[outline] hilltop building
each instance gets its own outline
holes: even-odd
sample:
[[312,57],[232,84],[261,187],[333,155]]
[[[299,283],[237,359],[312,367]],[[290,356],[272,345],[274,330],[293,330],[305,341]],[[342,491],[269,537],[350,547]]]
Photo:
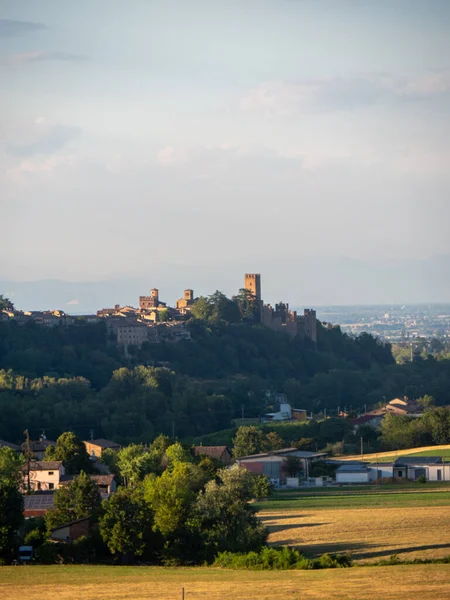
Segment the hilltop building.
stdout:
[[289,305],[282,302],[277,303],[274,308],[269,304],[264,304],[262,300],[261,291],[261,274],[245,274],[244,281],[244,287],[251,292],[254,297],[261,307],[261,323],[270,329],[287,333],[290,337],[294,338],[298,336],[303,338],[307,338],[316,344],[317,340],[317,324],[316,311],[312,309],[305,309],[302,316],[297,315],[297,312],[289,309]]
[[195,301],[194,295],[194,291],[191,289],[185,289],[184,292],[184,297],[177,300],[176,305],[176,309],[180,314],[185,315],[190,312],[191,308]]

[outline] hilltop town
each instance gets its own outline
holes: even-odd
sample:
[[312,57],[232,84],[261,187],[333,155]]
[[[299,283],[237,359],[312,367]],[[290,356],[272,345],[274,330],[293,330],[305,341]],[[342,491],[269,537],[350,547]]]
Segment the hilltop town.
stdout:
[[[197,300],[193,289],[185,289],[182,297],[178,299],[173,307],[160,299],[159,289],[153,288],[148,295],[139,296],[138,307],[115,305],[111,308],[101,308],[96,314],[80,315],[70,315],[61,310],[31,311],[23,311],[7,308],[0,311],[0,320],[7,321],[12,319],[21,325],[30,322],[49,327],[74,325],[78,323],[95,323],[105,321],[111,338],[126,351],[129,346],[141,347],[145,342],[157,342],[163,340],[174,342],[191,339],[191,332],[185,325]],[[254,320],[272,330],[286,333],[292,339],[297,337],[310,339],[313,343],[317,343],[317,325],[316,310],[306,308],[303,315],[298,315],[296,311],[290,310],[288,303],[280,302],[273,307],[263,301],[261,291],[261,274],[247,273],[244,277],[244,286],[241,291],[246,294],[255,307]]]

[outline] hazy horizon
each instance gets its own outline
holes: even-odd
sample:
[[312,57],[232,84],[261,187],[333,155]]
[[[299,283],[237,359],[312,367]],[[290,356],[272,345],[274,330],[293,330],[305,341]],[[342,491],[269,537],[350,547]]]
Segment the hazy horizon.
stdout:
[[[159,286],[162,298],[172,302],[189,286],[203,293],[238,291],[245,271],[262,273],[264,299],[302,305],[361,304],[450,301],[450,3],[446,0],[320,0],[165,0],[135,0],[130,8],[117,0],[68,3],[3,0],[0,9],[0,73],[3,81],[0,135],[1,236],[4,250],[0,255],[0,285],[33,280],[42,283],[26,288],[30,304],[47,301],[49,291],[41,288],[46,279],[69,282],[54,300],[90,307],[94,299],[120,302]],[[18,289],[0,289],[0,293],[23,293]],[[123,286],[132,280],[133,292]]]

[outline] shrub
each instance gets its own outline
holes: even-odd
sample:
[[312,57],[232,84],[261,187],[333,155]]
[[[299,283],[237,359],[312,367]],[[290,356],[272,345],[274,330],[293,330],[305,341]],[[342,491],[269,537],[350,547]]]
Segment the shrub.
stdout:
[[302,555],[300,551],[286,547],[270,547],[265,546],[260,552],[239,553],[225,552],[220,552],[215,559],[213,566],[232,569],[265,570],[286,570],[299,569],[304,570],[313,569],[336,568],[343,568],[352,566],[351,558],[347,555],[343,555],[325,554],[318,558],[314,559],[310,559]]

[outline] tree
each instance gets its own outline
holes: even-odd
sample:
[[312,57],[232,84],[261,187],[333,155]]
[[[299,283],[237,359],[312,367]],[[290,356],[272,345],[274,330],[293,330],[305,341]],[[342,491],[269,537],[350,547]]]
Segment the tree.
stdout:
[[265,443],[265,436],[261,430],[254,426],[243,426],[239,427],[233,440],[234,447],[233,448],[233,456],[236,458],[256,454],[263,451]]
[[130,563],[136,556],[140,556],[151,550],[153,535],[152,536],[153,513],[148,503],[144,500],[142,486],[131,489],[120,489],[102,504],[104,512],[100,519],[100,532],[111,553],[116,556],[121,556],[125,563]]
[[117,461],[117,465],[124,482],[125,487],[132,486],[143,480],[146,475],[158,469],[161,461],[159,455],[153,454],[146,449],[142,444],[132,444],[123,448],[118,452]]
[[44,457],[48,460],[58,460],[62,461],[67,473],[70,474],[77,474],[82,471],[91,472],[92,466],[84,442],[72,432],[65,432],[57,439],[55,447],[51,446],[47,446]]
[[195,465],[187,463],[176,462],[172,470],[167,470],[159,477],[148,477],[145,482],[145,498],[154,512],[154,529],[166,537],[174,536],[182,530],[190,507],[194,500],[198,491],[203,487],[206,478],[204,472]]
[[49,531],[66,523],[87,517],[97,518],[101,503],[101,498],[97,484],[85,473],[81,472],[72,482],[57,489],[54,495],[54,508],[48,510],[45,517],[47,528]]
[[285,442],[277,432],[267,432],[266,437],[265,446],[268,451],[277,450],[285,448]]
[[426,411],[422,418],[425,427],[431,434],[434,443],[439,445],[442,444],[450,444],[450,410],[445,407],[439,407],[434,409]]
[[259,323],[261,318],[260,314],[261,308],[254,294],[250,290],[242,288],[239,291],[237,295],[233,297],[233,300],[237,305],[239,309],[242,320],[253,323]]
[[238,323],[241,319],[239,308],[235,302],[226,297],[227,296],[218,290],[209,297],[208,301],[212,309],[210,319],[217,322],[222,321],[228,323]]
[[23,455],[18,455],[15,451],[8,447],[0,448],[0,481],[13,483],[19,486],[22,481],[23,477],[21,468],[24,463],[24,459]]
[[192,458],[188,451],[178,442],[176,442],[168,447],[165,452],[166,457],[168,462],[168,466],[172,468],[175,464],[182,462],[191,462]]
[[23,513],[23,499],[16,485],[12,481],[0,480],[0,561],[10,562],[14,558],[17,545],[17,536],[19,528],[24,520]]
[[0,295],[0,310],[14,311],[14,306],[12,302],[6,297],[1,294]]
[[208,321],[212,314],[213,309],[207,297],[201,296],[196,300],[192,306],[191,311],[191,316],[196,319],[204,321]]
[[252,477],[246,470],[235,465],[230,469],[225,469],[219,472],[218,477],[219,481],[209,481],[206,485],[204,491],[200,493],[191,513],[189,524],[192,536],[192,546],[197,549],[197,560],[212,561],[218,552],[228,551],[239,552],[258,551],[265,542],[268,532],[255,515],[255,511],[248,502],[252,492],[250,484]]

